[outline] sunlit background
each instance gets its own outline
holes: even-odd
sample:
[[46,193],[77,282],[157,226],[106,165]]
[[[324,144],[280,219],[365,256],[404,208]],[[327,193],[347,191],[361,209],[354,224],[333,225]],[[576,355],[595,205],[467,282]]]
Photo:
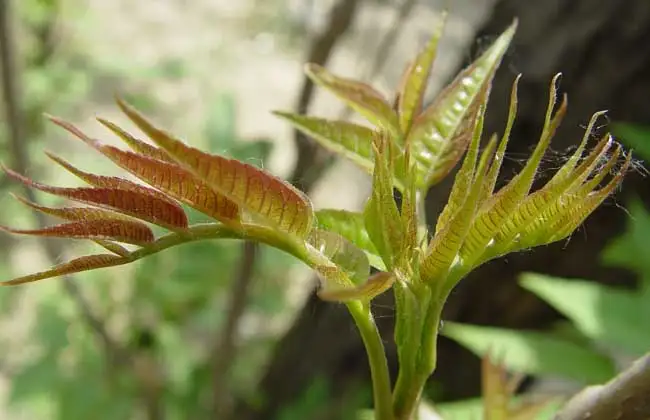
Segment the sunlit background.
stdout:
[[[431,34],[442,9],[449,8],[450,14],[427,101],[465,64],[478,56],[515,16],[521,16],[520,33],[503,64],[494,91],[495,113],[488,112],[488,128],[502,131],[509,84],[518,72],[524,72],[521,128],[509,160],[515,169],[534,143],[542,121],[548,83],[553,73],[563,71],[572,109],[566,124],[568,136],[562,137],[548,162],[552,170],[593,112],[608,107],[613,121],[621,133],[642,155],[649,150],[650,106],[640,110],[640,96],[650,92],[650,83],[640,76],[650,57],[629,65],[637,70],[619,75],[600,61],[615,47],[605,42],[602,56],[585,51],[599,41],[597,30],[617,24],[612,1],[601,1],[610,12],[589,12],[584,0],[573,11],[556,1],[549,12],[526,11],[525,1],[259,0],[2,0],[3,16],[3,115],[0,121],[0,158],[5,165],[25,169],[28,176],[57,185],[81,185],[78,180],[51,162],[41,150],[53,151],[84,169],[114,175],[122,173],[88,147],[45,120],[44,112],[68,119],[102,141],[120,144],[94,117],[101,116],[134,130],[113,104],[117,94],[197,148],[238,157],[298,183],[307,182],[316,207],[361,210],[370,189],[370,178],[348,161],[338,160],[324,172],[296,175],[298,155],[292,127],[272,115],[271,110],[295,110],[305,82],[301,67],[311,57],[336,73],[365,80],[390,96],[405,66]],[[255,257],[251,284],[243,292],[236,286],[242,275],[242,244],[227,241],[192,243],[130,265],[72,276],[74,288],[54,279],[22,287],[0,289],[0,419],[272,419],[285,420],[354,418],[358,408],[370,406],[370,392],[365,355],[348,316],[338,305],[315,302],[313,274],[282,252],[263,247]],[[648,346],[648,313],[636,312],[609,326],[598,323],[624,308],[603,308],[588,321],[559,322],[559,314],[568,314],[547,298],[559,313],[517,285],[520,272],[532,271],[617,285],[634,286],[632,271],[648,282],[650,265],[630,256],[647,249],[650,220],[638,198],[647,199],[648,182],[636,173],[625,195],[607,202],[605,212],[567,243],[490,265],[467,280],[484,286],[461,286],[447,315],[450,320],[515,328],[547,329],[574,342],[599,342],[585,347],[598,354],[582,373],[566,368],[537,369],[543,380],[524,383],[546,396],[613,375],[612,353],[621,364]],[[0,234],[0,273],[3,280],[50,267],[53,262],[89,252],[90,244],[55,240],[56,256],[44,253],[41,239]],[[433,401],[459,400],[480,395],[478,358],[450,342],[442,342],[441,375],[426,392]],[[19,186],[1,176],[0,221],[3,225],[35,227],[34,215],[8,193],[23,194]],[[336,118],[356,118],[331,95],[316,89],[309,99],[309,113]],[[392,303],[384,298],[377,304],[390,341]],[[231,320],[233,297],[237,293],[245,293],[242,314]],[[444,184],[428,206],[433,213],[444,201]],[[627,267],[630,271],[601,268],[602,249],[609,256],[605,263]],[[636,25],[650,34],[650,18],[646,12]],[[614,87],[593,93],[608,83],[635,94],[617,95]],[[226,372],[215,372],[216,360],[227,357]],[[58,199],[39,193],[42,204],[61,204]],[[635,215],[636,224],[627,224],[624,206]],[[646,286],[633,294],[647,304]],[[626,42],[645,38],[634,32]],[[581,33],[570,36],[572,22]],[[616,63],[626,61],[620,50]],[[584,70],[605,65],[600,72]],[[636,13],[630,5],[625,16]]]

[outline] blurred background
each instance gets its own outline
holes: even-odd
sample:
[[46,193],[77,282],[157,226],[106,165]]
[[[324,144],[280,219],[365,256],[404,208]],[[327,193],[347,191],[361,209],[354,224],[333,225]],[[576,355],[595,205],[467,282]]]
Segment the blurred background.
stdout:
[[[561,89],[569,94],[569,111],[541,174],[550,175],[579,141],[592,112],[608,108],[609,125],[598,128],[600,135],[611,129],[643,159],[650,151],[650,3],[645,0],[549,0],[541,3],[522,0],[140,0],[1,0],[2,116],[0,120],[0,160],[36,179],[57,185],[77,185],[77,179],[53,166],[41,151],[52,150],[85,169],[116,176],[120,171],[43,118],[44,112],[68,119],[102,141],[119,143],[94,120],[99,115],[132,129],[112,103],[117,93],[167,128],[204,150],[231,155],[265,168],[308,191],[317,208],[361,209],[369,193],[370,179],[348,162],[336,160],[271,115],[270,110],[297,110],[334,118],[356,118],[331,96],[312,87],[301,74],[304,62],[318,62],[339,74],[368,81],[390,95],[407,63],[429,38],[442,9],[450,12],[427,101],[461,68],[479,55],[516,16],[520,28],[495,80],[485,131],[503,131],[511,83],[519,72],[524,74],[519,90],[520,108],[503,174],[513,176],[538,139],[552,75],[563,72]],[[228,241],[190,243],[131,265],[0,290],[0,418],[9,419],[354,419],[358,409],[369,405],[371,394],[365,351],[344,307],[319,301],[313,293],[315,282],[308,269],[278,251]],[[578,374],[542,366],[521,388],[541,393],[562,393],[609,376],[649,346],[650,218],[644,206],[650,201],[650,187],[640,160],[619,193],[598,210],[570,240],[487,264],[461,283],[449,302],[444,320],[513,330],[540,331],[539,337],[562,338],[600,357]],[[440,341],[439,366],[427,389],[427,399],[449,406],[480,396],[480,365],[474,341],[454,339]],[[0,240],[0,273],[3,280],[44,269],[58,261],[89,252],[90,244],[1,235]],[[584,278],[601,301],[572,301],[591,308],[591,330],[550,297],[522,288],[518,280],[524,271],[559,277],[554,294]],[[34,228],[39,221],[9,193],[24,194],[18,185],[0,176],[0,224]],[[389,293],[377,300],[375,308],[393,369],[396,363],[392,341],[393,304]],[[427,207],[431,221],[444,205],[452,177],[429,194]],[[629,305],[605,305],[606,297],[619,292],[636,301],[635,312],[628,314]],[[59,204],[49,195],[37,195],[40,203]]]

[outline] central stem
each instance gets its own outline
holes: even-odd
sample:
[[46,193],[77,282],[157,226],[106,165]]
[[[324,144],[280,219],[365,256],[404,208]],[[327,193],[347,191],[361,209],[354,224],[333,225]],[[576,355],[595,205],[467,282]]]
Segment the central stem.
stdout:
[[417,413],[422,392],[427,380],[435,370],[437,357],[437,346],[438,329],[441,311],[441,305],[434,301],[427,309],[421,331],[415,335],[418,339],[410,343],[411,351],[418,352],[413,366],[401,366],[398,376],[393,399],[393,410],[396,420],[411,420],[415,418],[414,414]]

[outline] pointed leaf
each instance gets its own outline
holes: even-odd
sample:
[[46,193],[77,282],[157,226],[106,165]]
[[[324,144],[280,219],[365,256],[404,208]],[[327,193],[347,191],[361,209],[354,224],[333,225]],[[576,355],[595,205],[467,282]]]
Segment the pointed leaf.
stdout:
[[436,55],[438,43],[443,31],[446,22],[447,14],[445,11],[441,16],[432,36],[425,48],[420,52],[413,63],[407,68],[398,96],[398,110],[400,126],[403,133],[407,134],[410,129],[414,117],[420,113],[423,99]]
[[364,223],[369,236],[387,267],[392,270],[398,253],[403,244],[404,236],[404,227],[401,222],[400,214],[393,196],[393,160],[390,153],[391,144],[385,135],[376,137],[373,146],[375,157],[375,163],[371,196],[364,209]]
[[[133,218],[114,212],[96,208],[78,207],[56,208],[46,207],[30,201],[22,197],[12,194],[15,199],[32,208],[45,214],[61,218],[66,220],[77,221],[104,220],[117,220],[136,221]],[[108,250],[120,256],[128,256],[130,251],[118,244],[104,240],[95,239],[94,242]]]
[[82,207],[73,207],[55,208],[43,206],[16,195],[12,194],[14,198],[26,205],[45,214],[67,220],[72,221],[84,221],[107,220],[120,220],[133,221],[134,219],[128,216],[108,210],[98,208]]
[[367,172],[372,173],[373,164],[372,151],[372,140],[375,134],[372,129],[356,124],[343,121],[337,121],[276,111],[275,115],[282,117],[303,133],[315,139],[319,144],[328,149],[349,159]]
[[[530,190],[542,158],[558,125],[566,112],[566,95],[563,99],[558,110],[553,117],[552,113],[556,102],[556,84],[560,74],[553,78],[545,122],[541,137],[533,153],[520,173],[509,183],[492,196],[483,201],[470,233],[471,241],[467,243],[466,248],[463,252],[467,265],[477,264],[481,261],[491,258],[498,253],[489,249],[488,245],[499,232],[504,229],[504,224],[522,202]],[[497,173],[491,169],[487,176],[487,183],[486,188],[492,188]],[[501,151],[507,141],[507,137],[503,137],[497,153]],[[509,119],[514,118],[514,106],[511,98],[511,111]],[[483,259],[482,255],[490,255]],[[513,96],[517,91],[513,89]],[[500,165],[499,160],[495,164]]]
[[521,73],[515,79],[512,86],[510,100],[508,117],[505,129],[495,154],[488,173],[486,176],[486,184],[483,194],[479,199],[479,203],[482,204],[487,198],[493,194],[501,167],[504,159],[507,146],[517,113],[518,99],[518,85],[521,78]]
[[[494,150],[496,141],[494,137],[482,157],[477,168],[476,162],[478,157],[485,108],[481,107],[477,123],[474,128],[473,139],[460,171],[457,175],[450,198],[449,207],[459,205],[458,209],[444,209],[437,226],[437,231],[429,246],[427,253],[422,263],[421,274],[423,281],[431,283],[435,282],[437,286],[442,287],[445,283],[449,289],[459,279],[447,277],[446,273],[459,263],[458,254],[469,230],[476,212],[479,197],[482,190],[484,177],[487,170],[489,160]],[[447,221],[445,216],[455,212]]]
[[391,133],[394,138],[399,137],[400,130],[397,116],[391,106],[381,94],[369,85],[357,81],[336,76],[317,64],[310,63],[305,66],[305,72],[310,79],[315,83],[323,87],[331,92],[364,117],[377,126]]
[[166,195],[161,192],[122,178],[110,176],[102,176],[80,170],[62,158],[46,150],[45,154],[52,160],[74,175],[91,185],[102,188],[112,188],[132,191],[140,193],[145,195],[152,196],[169,203],[178,206],[177,203],[172,200]]
[[482,356],[488,352],[498,357],[508,369],[527,374],[555,374],[586,383],[601,383],[611,378],[615,373],[615,367],[612,361],[590,349],[582,347],[573,342],[551,336],[547,334],[535,332],[521,331],[461,324],[446,322],[441,332],[445,336],[458,342],[476,354]]
[[137,221],[115,220],[88,220],[90,221],[72,222],[44,228],[31,230],[23,229],[16,229],[3,226],[0,226],[0,230],[12,233],[38,236],[83,239],[89,239],[110,240],[142,246],[152,242],[154,238],[152,231],[145,225]]
[[[53,119],[53,121],[73,134],[90,146],[97,150],[116,164],[157,189],[209,216],[221,221],[227,222],[239,220],[239,209],[237,205],[223,196],[213,191],[206,183],[178,165],[167,160],[163,161],[144,155],[121,150],[115,147],[102,144],[98,141],[90,138],[71,124],[58,119]],[[117,127],[114,123],[111,127]]]
[[139,191],[114,188],[65,188],[46,185],[29,179],[7,168],[4,168],[6,174],[28,186],[44,192],[81,202],[111,209],[142,220],[173,230],[185,230],[188,225],[187,217],[180,206],[167,200],[163,200],[155,196],[146,194]]
[[0,282],[0,286],[10,286],[33,282],[49,278],[101,268],[110,267],[124,264],[130,262],[130,259],[110,254],[98,254],[94,255],[81,257],[68,262],[59,264],[48,270],[33,274],[16,278],[8,281]]
[[168,133],[156,127],[132,107],[121,101],[118,103],[127,116],[159,146],[177,161],[184,168],[202,179],[214,190],[237,204],[245,210],[261,218],[283,231],[304,239],[312,228],[313,216],[312,204],[306,195],[288,183],[270,174],[251,165],[221,156],[204,153],[198,149],[188,146]]
[[451,84],[442,91],[431,105],[414,121],[406,141],[411,145],[413,156],[419,167],[419,188],[426,188],[440,181],[453,167],[457,163],[471,139],[473,128],[473,122],[481,104],[479,98],[486,97],[495,72],[513,37],[516,27],[516,21],[500,36],[490,48],[469,67],[461,72]]
[[[133,136],[115,124],[107,120],[98,117],[97,120],[115,134],[129,146],[133,151],[151,158],[170,163],[175,163],[175,161],[163,150],[141,140]],[[66,123],[62,125],[63,121],[57,118],[50,118],[56,123],[60,125],[78,137],[83,139],[85,136],[81,131]]]
[[322,300],[329,301],[345,302],[353,300],[370,300],[388,290],[393,284],[395,280],[395,276],[391,273],[385,272],[379,272],[369,277],[367,281],[354,287],[342,288],[322,289],[317,293]]

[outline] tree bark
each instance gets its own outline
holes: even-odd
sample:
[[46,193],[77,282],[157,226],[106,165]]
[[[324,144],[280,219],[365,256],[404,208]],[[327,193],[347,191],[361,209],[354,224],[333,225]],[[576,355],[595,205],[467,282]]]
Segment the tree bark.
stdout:
[[[558,167],[571,146],[577,145],[592,112],[608,108],[610,120],[650,123],[650,77],[646,77],[650,64],[650,54],[646,52],[650,41],[650,3],[646,0],[550,0],[534,2],[522,0],[499,0],[479,35],[490,37],[500,33],[516,16],[519,20],[519,29],[512,48],[494,82],[485,127],[487,133],[502,132],[506,119],[510,88],[517,72],[524,73],[519,89],[519,109],[509,148],[509,159],[505,162],[502,174],[511,178],[537,142],[543,121],[551,78],[557,72],[563,72],[561,90],[569,94],[569,111],[551,147],[559,154],[548,160],[544,173]],[[650,184],[638,174],[630,173],[621,192],[596,211],[570,240],[489,263],[474,272],[453,293],[445,312],[445,319],[478,324],[486,324],[519,328],[543,328],[558,318],[558,314],[516,285],[517,276],[525,270],[560,276],[584,278],[610,284],[631,284],[632,274],[601,265],[599,256],[609,240],[621,232],[628,215],[616,203],[624,204],[629,196],[650,197]],[[278,408],[294,401],[315,377],[324,375],[332,386],[335,396],[345,392],[345,383],[351,378],[368,377],[367,363],[361,342],[344,307],[322,302],[313,295],[307,302],[296,322],[278,345],[260,389],[267,403],[263,411],[238,418],[271,418]],[[441,382],[445,400],[477,395],[479,389],[479,360],[449,341],[441,339],[439,343],[439,366],[432,380]],[[448,179],[428,195],[428,209],[434,217],[444,204],[452,179]],[[392,343],[392,319],[382,316],[382,330],[387,342]],[[380,303],[391,305],[390,293]],[[393,350],[388,358],[395,369]]]

